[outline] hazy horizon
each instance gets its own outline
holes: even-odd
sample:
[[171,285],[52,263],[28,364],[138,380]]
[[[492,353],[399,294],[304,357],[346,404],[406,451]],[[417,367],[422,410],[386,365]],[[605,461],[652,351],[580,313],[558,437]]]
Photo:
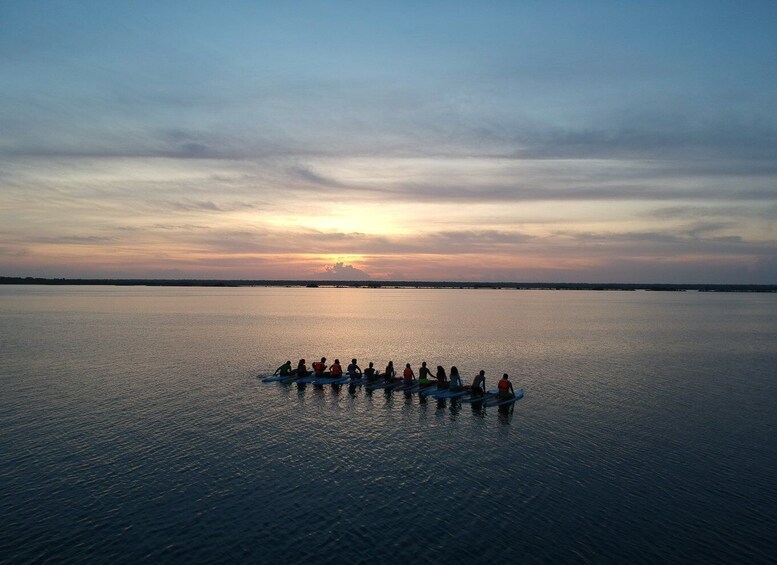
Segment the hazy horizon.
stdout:
[[0,275],[60,278],[289,279],[461,281],[552,281],[562,283],[772,284],[777,282],[777,37],[777,3],[675,2],[665,4],[464,2],[190,3],[185,11],[173,3],[77,2],[4,2],[0,7],[0,80]]

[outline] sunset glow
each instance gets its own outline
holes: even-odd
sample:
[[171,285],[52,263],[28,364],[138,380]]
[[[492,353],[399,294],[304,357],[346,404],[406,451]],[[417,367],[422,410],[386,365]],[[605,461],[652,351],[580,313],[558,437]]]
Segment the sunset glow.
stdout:
[[768,283],[777,282],[777,120],[776,40],[772,27],[775,5],[756,3],[741,14],[738,5],[678,3],[674,8],[592,3],[584,11],[573,2],[566,11],[541,4],[465,4],[457,11],[440,4],[379,3],[369,14],[347,3],[303,4],[292,11],[279,4],[201,4],[184,14],[168,5],[102,2],[30,4],[12,1],[0,9],[4,24],[0,142],[0,276],[289,279],[313,278]]

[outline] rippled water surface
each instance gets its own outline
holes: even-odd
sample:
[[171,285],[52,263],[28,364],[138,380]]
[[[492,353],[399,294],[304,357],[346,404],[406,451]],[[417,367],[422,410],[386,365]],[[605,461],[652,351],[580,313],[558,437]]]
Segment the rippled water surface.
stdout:
[[[298,288],[157,288],[0,286],[0,562],[118,561],[385,562],[767,562],[777,554],[777,294]],[[505,370],[527,394],[510,412],[383,392],[262,383],[255,376],[270,373],[284,361],[324,356],[361,362],[457,365],[467,383],[482,368],[491,387]]]

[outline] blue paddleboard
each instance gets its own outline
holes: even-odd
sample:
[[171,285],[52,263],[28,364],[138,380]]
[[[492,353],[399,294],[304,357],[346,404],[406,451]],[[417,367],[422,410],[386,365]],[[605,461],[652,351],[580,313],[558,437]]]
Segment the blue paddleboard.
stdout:
[[438,399],[452,398],[456,398],[465,396],[469,394],[469,391],[466,390],[454,391],[447,389],[440,389],[436,392],[431,393],[431,396]]
[[496,397],[498,393],[498,389],[489,389],[484,395],[475,397],[476,396],[471,396],[466,398],[462,398],[461,401],[463,403],[478,403],[486,401],[492,399]]
[[523,398],[524,394],[524,389],[518,389],[515,393],[513,397],[505,399],[499,399],[498,396],[487,401],[485,405],[488,407],[493,407],[500,406],[513,403]]
[[260,381],[265,383],[274,382],[278,382],[289,376],[274,375],[262,378],[261,377],[261,375],[256,376],[262,380]]
[[379,381],[375,383],[367,385],[367,390],[376,390],[381,389],[392,388],[398,386],[401,382],[392,381],[388,382],[384,381]]

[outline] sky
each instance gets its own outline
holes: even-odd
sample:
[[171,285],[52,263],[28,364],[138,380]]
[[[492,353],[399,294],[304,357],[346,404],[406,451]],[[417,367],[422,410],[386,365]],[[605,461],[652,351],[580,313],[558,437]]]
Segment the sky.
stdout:
[[3,0],[0,4],[0,276],[131,278],[313,279],[776,284],[777,275],[777,2],[657,1],[653,2],[425,1],[144,2]]

